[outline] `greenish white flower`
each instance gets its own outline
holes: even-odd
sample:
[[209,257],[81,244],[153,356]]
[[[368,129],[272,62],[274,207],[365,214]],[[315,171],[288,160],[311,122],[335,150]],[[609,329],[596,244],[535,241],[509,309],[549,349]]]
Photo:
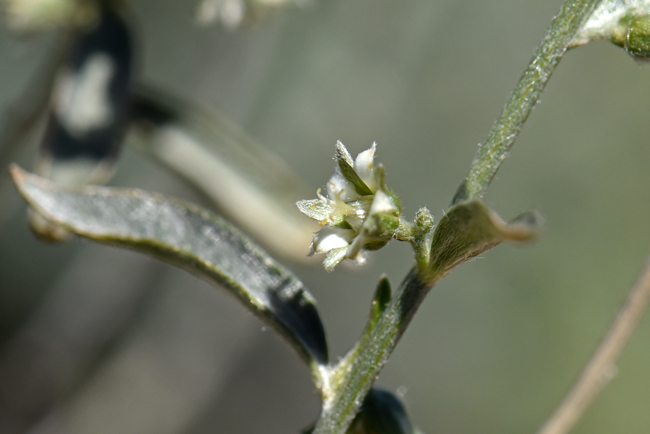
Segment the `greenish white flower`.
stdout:
[[394,235],[398,227],[401,208],[398,198],[386,188],[384,180],[384,169],[382,165],[374,166],[374,158],[377,144],[359,154],[356,159],[352,158],[345,146],[339,141],[336,146],[335,159],[337,166],[325,187],[325,196],[321,192],[321,188],[317,192],[318,199],[298,201],[297,205],[301,212],[316,220],[325,227],[316,233],[312,242],[310,255],[321,253],[326,255],[324,265],[328,272],[345,259],[350,259],[360,264],[365,263],[365,251],[378,249],[387,243]]

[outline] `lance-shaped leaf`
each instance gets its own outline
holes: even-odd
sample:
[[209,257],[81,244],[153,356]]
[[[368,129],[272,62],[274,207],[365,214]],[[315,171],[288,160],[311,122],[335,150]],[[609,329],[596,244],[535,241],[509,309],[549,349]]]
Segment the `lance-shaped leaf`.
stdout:
[[[384,273],[378,283],[374,294],[368,319],[366,326],[359,340],[355,346],[346,357],[351,362],[361,348],[366,345],[372,332],[386,309],[386,308],[392,297],[392,292],[390,280]],[[345,365],[344,363],[340,363],[339,366]]]
[[429,266],[426,275],[433,278],[443,276],[456,266],[492,248],[506,240],[519,241],[529,241],[535,239],[539,234],[541,219],[538,213],[534,212],[523,213],[508,224],[479,200],[456,205],[450,209],[437,225],[433,235]]
[[268,325],[284,336],[300,356],[310,365],[315,381],[320,382],[320,367],[328,362],[328,353],[323,326],[312,296],[295,276],[267,255],[264,251],[222,218],[200,207],[139,190],[101,187],[87,187],[76,190],[68,190],[13,166],[11,172],[19,191],[31,206],[49,220],[76,234],[99,242],[123,246],[150,254],[182,267],[228,291]]
[[[384,313],[392,296],[391,284],[389,279],[384,273],[380,278],[374,294],[367,323],[359,339],[353,347],[349,350],[344,359],[340,361],[332,371],[330,376],[332,388],[336,388],[339,384],[349,366],[357,359],[360,352],[367,344],[374,329]],[[323,394],[327,395],[329,391],[325,390]]]

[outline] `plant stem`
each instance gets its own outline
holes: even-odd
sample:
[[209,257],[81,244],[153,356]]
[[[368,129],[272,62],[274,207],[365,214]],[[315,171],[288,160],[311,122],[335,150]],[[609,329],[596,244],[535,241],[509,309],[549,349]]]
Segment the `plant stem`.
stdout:
[[612,378],[611,374],[615,367],[615,363],[643,314],[650,298],[650,256],[637,281],[629,293],[626,301],[619,311],[610,328],[581,374],[577,382],[554,413],[546,422],[537,434],[564,434],[570,431],[582,414],[604,387]]
[[[480,198],[484,193],[507,154],[538,98],[578,29],[590,15],[600,0],[567,0],[555,19],[489,135],[476,157],[473,166],[452,200],[452,204]],[[424,283],[414,268],[407,276],[363,347],[359,349],[358,357],[353,361],[343,360],[349,366],[336,366],[333,371],[342,376],[334,381],[335,387],[324,403],[321,415],[314,430],[314,434],[345,434],[368,391],[379,374],[427,293],[442,276],[434,276]]]
[[359,349],[357,360],[351,360],[349,366],[338,366],[334,369],[343,377],[334,381],[336,385],[331,396],[324,404],[320,418],[314,430],[314,434],[344,434],[357,413],[363,399],[374,382],[379,373],[388,360],[392,352],[425,296],[438,279],[426,282],[420,279],[415,267],[406,277],[375,327],[365,345]]
[[511,96],[489,134],[485,143],[481,145],[470,170],[454,196],[451,205],[470,200],[479,199],[483,196],[503,161],[504,161],[535,104],[574,36],[582,24],[591,14],[601,0],[567,0],[554,20]]

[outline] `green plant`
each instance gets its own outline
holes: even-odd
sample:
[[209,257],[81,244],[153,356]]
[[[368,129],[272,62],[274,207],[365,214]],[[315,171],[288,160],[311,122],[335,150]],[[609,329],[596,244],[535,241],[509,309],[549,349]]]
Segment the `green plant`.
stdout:
[[[324,249],[328,256],[325,268],[332,268],[344,258],[357,259],[363,248],[376,248],[392,238],[410,241],[415,248],[416,265],[392,297],[389,283],[383,278],[378,286],[368,324],[357,345],[336,365],[328,366],[327,347],[312,299],[293,275],[279,266],[238,232],[217,217],[195,207],[136,191],[113,191],[100,188],[89,188],[80,193],[65,191],[15,169],[14,178],[31,205],[47,218],[67,230],[89,238],[142,250],[178,263],[230,290],[252,310],[285,336],[310,367],[313,379],[322,392],[324,408],[314,433],[345,432],[361,406],[362,401],[429,289],[454,267],[508,239],[530,239],[534,234],[535,214],[527,214],[506,225],[480,201],[567,47],[578,44],[580,37],[591,39],[602,36],[607,32],[584,36],[585,23],[598,2],[568,1],[556,18],[548,34],[476,158],[471,170],[452,200],[452,206],[431,232],[430,216],[426,210],[419,211],[414,224],[402,219],[399,201],[384,187],[383,170],[379,170],[374,188],[369,186],[369,178],[358,173],[344,148],[338,147],[336,157],[344,182],[352,184],[359,196],[346,201],[335,196],[302,203],[302,212],[344,230],[355,230],[353,236],[336,238],[348,240],[349,246],[337,244],[335,249]],[[337,205],[356,207],[356,216],[361,209],[364,219],[355,227],[346,213],[333,213]],[[378,195],[385,195],[379,214],[371,211],[375,199],[362,203],[364,197]],[[220,241],[228,240],[221,248],[205,246],[206,238]],[[244,270],[256,277],[250,283],[241,279]],[[159,220],[151,220],[150,209],[156,209]],[[641,50],[627,48],[638,58]],[[638,27],[636,21],[625,18],[629,22]],[[319,251],[316,239],[314,249]]]

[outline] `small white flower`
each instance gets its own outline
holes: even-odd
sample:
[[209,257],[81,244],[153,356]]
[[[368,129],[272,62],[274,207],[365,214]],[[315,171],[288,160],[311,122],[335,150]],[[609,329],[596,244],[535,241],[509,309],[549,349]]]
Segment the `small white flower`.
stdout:
[[354,162],[354,168],[357,173],[363,182],[369,187],[372,192],[376,192],[378,188],[374,173],[374,156],[376,149],[376,143],[373,142],[373,144],[371,148],[358,154],[358,155]]
[[336,146],[335,159],[338,166],[326,185],[324,196],[319,188],[317,193],[318,199],[299,201],[297,205],[301,212],[318,221],[325,227],[315,234],[309,254],[320,253],[327,255],[324,264],[326,269],[331,270],[344,259],[353,259],[359,264],[365,261],[365,250],[375,250],[386,244],[392,237],[399,223],[400,208],[394,196],[386,189],[383,179],[383,166],[374,167],[374,158],[377,144],[360,153],[354,161],[344,145],[339,141]]
[[352,230],[335,227],[327,227],[322,229],[315,234],[312,242],[310,256],[316,253],[327,253],[332,250],[344,247],[348,247],[357,234]]

